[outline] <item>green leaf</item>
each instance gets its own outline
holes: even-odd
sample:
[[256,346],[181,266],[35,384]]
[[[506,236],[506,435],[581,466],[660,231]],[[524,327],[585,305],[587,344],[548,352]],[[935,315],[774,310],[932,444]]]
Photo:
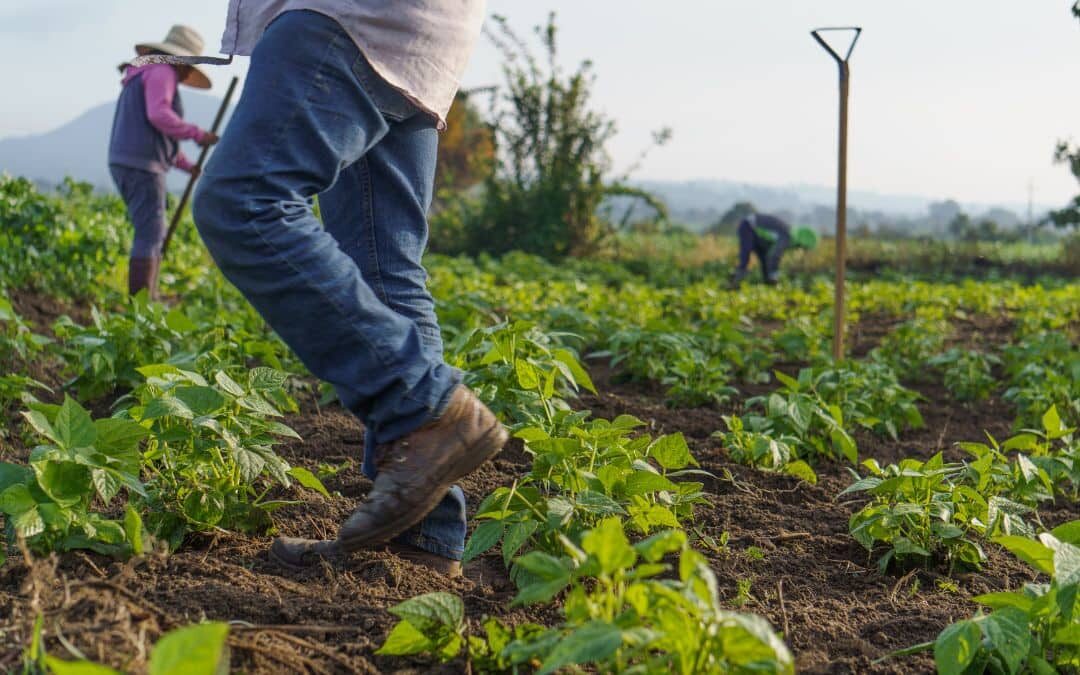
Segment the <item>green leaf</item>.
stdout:
[[407,621],[400,621],[393,628],[387,637],[384,643],[375,653],[379,655],[400,656],[420,654],[427,652],[434,646],[433,642],[415,627]]
[[262,472],[266,465],[266,461],[260,453],[250,448],[243,446],[235,446],[230,449],[230,453],[235,461],[240,473],[241,477],[245,482],[250,483],[254,482]]
[[611,574],[619,570],[631,567],[637,559],[637,552],[630,545],[625,533],[621,520],[617,518],[605,518],[598,526],[582,535],[582,549],[596,558],[602,574]]
[[679,530],[665,530],[634,544],[634,548],[640,556],[649,562],[654,563],[662,559],[665,555],[683,550],[686,546],[687,542],[686,534]]
[[1026,613],[1030,612],[1034,604],[1034,600],[1023,593],[1019,592],[995,592],[974,596],[971,600],[995,610],[1007,607],[1014,607]]
[[91,479],[90,470],[85,466],[71,462],[63,461],[59,462],[46,460],[32,463],[39,487],[54,501],[61,506],[72,506],[89,496],[91,485]]
[[327,498],[332,497],[321,481],[308,469],[301,467],[292,467],[287,471],[288,475],[296,479],[302,486],[315,491]]
[[689,465],[698,466],[690,451],[683,435],[680,431],[674,434],[661,436],[650,446],[649,453],[665,470],[673,470],[682,469]]
[[150,420],[166,417],[177,417],[183,419],[194,419],[195,416],[192,410],[181,400],[171,395],[164,395],[150,401],[145,407],[141,419]]
[[60,443],[59,437],[52,425],[44,414],[37,410],[21,412],[23,416],[35,431],[41,435],[56,443]]
[[677,485],[664,476],[656,473],[645,471],[636,471],[626,479],[626,495],[631,496],[644,495],[661,491],[673,491],[677,490]]
[[1033,639],[1027,614],[1014,607],[1007,607],[992,613],[983,620],[982,627],[993,649],[1008,665],[1010,673],[1019,673],[1020,669],[1029,653]]
[[1054,572],[1053,552],[1050,548],[1036,541],[1023,537],[1010,535],[993,538],[994,542],[1004,547],[1017,557],[1031,565],[1039,571],[1052,576]]
[[165,317],[165,323],[167,327],[179,333],[185,333],[194,331],[198,329],[198,324],[189,319],[179,307],[175,307],[167,313]]
[[[1074,520],[1063,524],[1051,530],[1051,534],[1057,539],[1063,542],[1074,545],[1080,545],[1080,520]],[[2,478],[0,478],[0,485],[3,484]]]
[[188,519],[198,524],[209,526],[216,525],[224,515],[225,505],[223,496],[219,492],[196,490],[186,496],[182,503],[182,513]]
[[223,662],[227,666],[226,640],[229,632],[228,624],[221,623],[205,623],[177,629],[166,634],[152,649],[149,667],[149,675],[215,675],[221,670]]
[[502,537],[505,525],[500,521],[487,521],[477,526],[466,543],[461,564],[465,564],[492,548]]
[[572,374],[576,383],[592,393],[597,394],[595,386],[586,370],[582,367],[580,363],[569,350],[559,348],[552,351],[552,356],[558,361],[566,365]]
[[1056,405],[1052,405],[1043,415],[1041,421],[1048,438],[1055,439],[1065,435],[1067,432],[1058,412]]
[[65,396],[65,400],[61,406],[54,421],[54,427],[58,436],[57,441],[64,448],[71,448],[92,446],[97,438],[97,432],[90,414],[70,396]]
[[0,461],[0,493],[13,485],[21,483],[26,483],[30,477],[31,471],[29,467]]
[[45,529],[45,523],[38,508],[32,508],[11,517],[11,524],[16,533],[26,538],[32,537],[44,531]]
[[103,502],[107,503],[111,502],[121,488],[121,482],[111,473],[105,469],[96,468],[91,470],[91,481]]
[[563,638],[548,655],[540,667],[538,674],[545,675],[571,664],[586,664],[602,662],[608,659],[618,650],[622,643],[622,634],[618,627],[602,621],[590,621]]
[[149,433],[146,428],[134,421],[128,419],[110,418],[96,420],[94,424],[97,435],[95,446],[98,450],[110,456],[115,456],[110,450],[122,454],[137,450],[139,444]]
[[202,416],[209,415],[221,409],[226,403],[225,397],[215,388],[208,386],[186,386],[173,388],[172,392],[175,397],[184,403],[195,416]]
[[512,525],[509,527],[503,542],[502,551],[504,563],[508,568],[510,563],[519,550],[538,528],[539,524],[534,520],[526,520]]
[[120,672],[106,666],[88,661],[65,661],[55,657],[46,655],[45,660],[48,670],[51,675],[122,675]]
[[280,388],[284,385],[288,378],[287,374],[271,368],[265,367],[256,367],[249,372],[249,386],[252,390],[259,391],[267,391]]
[[816,485],[818,480],[817,475],[807,462],[803,460],[797,460],[787,464],[782,468],[785,474],[791,475],[802,480],[811,485]]
[[982,631],[974,621],[964,620],[946,627],[939,635],[935,642],[934,651],[935,662],[940,675],[961,675],[973,661],[979,652],[982,638]]
[[28,486],[24,484],[15,484],[0,492],[0,512],[14,516],[34,508],[37,506],[37,502],[33,497]]
[[219,371],[215,373],[214,380],[223,390],[235,397],[242,397],[245,393],[244,389],[223,371]]
[[125,535],[127,540],[131,546],[133,555],[142,555],[144,549],[143,544],[143,524],[142,519],[138,512],[129,503],[125,510],[125,514],[123,523]]
[[464,606],[460,596],[444,592],[432,592],[411,598],[388,609],[389,612],[408,622],[425,634],[429,633],[436,628],[443,627],[456,631],[463,627],[464,617]]
[[540,382],[539,377],[535,369],[530,363],[523,359],[515,359],[514,364],[515,372],[519,386],[526,390],[536,390],[539,386]]

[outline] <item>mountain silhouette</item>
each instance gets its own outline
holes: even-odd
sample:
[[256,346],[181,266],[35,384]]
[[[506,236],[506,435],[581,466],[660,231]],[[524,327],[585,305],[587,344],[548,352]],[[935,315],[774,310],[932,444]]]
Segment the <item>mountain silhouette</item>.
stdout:
[[[57,185],[67,176],[107,190],[114,190],[107,163],[107,150],[116,102],[109,102],[93,107],[69,122],[51,131],[39,134],[0,139],[0,171],[34,180],[44,185]],[[197,92],[181,90],[186,120],[206,129],[211,125],[222,99]],[[185,173],[171,170],[168,183],[171,190],[181,191],[188,177]],[[193,142],[184,142],[183,150],[193,162],[198,156],[199,148]]]

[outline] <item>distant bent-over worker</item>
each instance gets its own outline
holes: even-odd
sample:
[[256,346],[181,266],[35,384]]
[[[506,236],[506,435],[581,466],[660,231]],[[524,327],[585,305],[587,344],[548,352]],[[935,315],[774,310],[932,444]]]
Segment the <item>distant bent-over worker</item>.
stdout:
[[809,228],[799,227],[793,231],[786,222],[775,216],[757,213],[751,213],[740,222],[737,231],[739,242],[739,256],[738,265],[732,277],[732,286],[738,286],[747,276],[751,253],[755,253],[761,265],[765,283],[774,284],[778,281],[780,260],[788,246],[810,250],[817,245],[817,234]]
[[[204,147],[217,142],[217,136],[183,120],[183,109],[177,89],[179,83],[200,89],[210,89],[210,80],[197,66],[154,64],[137,67],[125,64],[121,66],[123,88],[119,97],[112,127],[108,159],[112,177],[124,201],[135,230],[128,271],[129,293],[134,294],[143,289],[155,296],[163,242],[166,235],[166,172],[173,167],[194,174],[198,171],[180,149],[179,141],[190,139]],[[134,48],[138,54],[168,54],[178,56],[196,56],[202,53],[203,39],[194,29],[178,25],[172,27],[164,41],[137,44]]]

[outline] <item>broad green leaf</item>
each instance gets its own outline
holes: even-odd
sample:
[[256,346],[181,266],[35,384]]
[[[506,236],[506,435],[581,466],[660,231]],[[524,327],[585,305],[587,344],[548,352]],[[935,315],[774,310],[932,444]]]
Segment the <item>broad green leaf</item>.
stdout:
[[147,378],[160,378],[164,375],[178,375],[182,372],[178,367],[168,364],[152,364],[141,366],[136,368],[137,372]]
[[1039,571],[1048,575],[1053,575],[1054,570],[1053,553],[1052,549],[1036,541],[1023,537],[1011,535],[994,538],[993,541],[1004,547],[1017,557],[1031,565]]
[[225,405],[226,399],[219,391],[212,387],[206,386],[186,386],[173,388],[172,394],[186,405],[189,410],[196,416],[206,416],[219,410]]
[[622,634],[618,627],[602,621],[591,621],[576,629],[562,639],[548,655],[540,667],[538,674],[543,675],[552,673],[565,666],[573,664],[585,665],[604,661],[612,656],[622,644]]
[[30,538],[44,531],[45,527],[44,521],[37,508],[32,508],[12,516],[10,521],[13,528],[16,533],[26,538]]
[[41,435],[56,443],[61,442],[56,431],[43,413],[37,410],[31,410],[22,412],[23,416],[31,426],[36,431]]
[[1048,438],[1053,439],[1059,438],[1067,433],[1058,411],[1056,405],[1052,405],[1043,415],[1041,421]]
[[552,354],[554,358],[565,365],[572,373],[575,381],[578,385],[595,394],[597,391],[587,371],[582,367],[580,363],[569,350],[560,348],[553,350]]
[[505,537],[503,541],[502,552],[504,563],[507,567],[524,544],[529,539],[539,526],[538,522],[534,520],[526,520],[509,526]]
[[526,390],[536,390],[539,386],[540,382],[539,377],[535,369],[530,363],[523,359],[515,359],[514,364],[515,372],[519,386]]
[[244,389],[222,370],[215,373],[214,380],[223,390],[235,397],[242,397],[245,393]]
[[237,446],[230,449],[232,456],[239,470],[241,477],[245,482],[250,483],[254,482],[262,472],[266,465],[266,461],[262,455],[253,449],[243,446]]
[[143,554],[143,524],[142,519],[138,512],[129,503],[125,509],[124,524],[124,529],[126,538],[132,549],[132,553],[137,556]]
[[194,419],[195,415],[191,409],[181,400],[173,396],[167,394],[150,401],[146,406],[142,415],[142,419],[147,420],[151,420],[166,417],[177,417],[183,419]]
[[196,490],[186,496],[182,502],[182,512],[185,517],[194,522],[202,525],[211,526],[216,525],[224,515],[225,505],[223,496],[219,492]]
[[665,470],[673,470],[682,469],[689,465],[698,466],[697,462],[693,457],[683,436],[681,432],[673,434],[661,436],[650,446],[649,453]]
[[661,491],[673,491],[677,490],[677,485],[667,478],[659,474],[645,471],[636,471],[626,479],[626,485],[625,490],[627,496],[644,495]]
[[105,469],[97,468],[91,470],[91,480],[94,487],[103,502],[107,503],[111,502],[121,488],[121,482],[111,473]]
[[459,630],[463,625],[464,619],[464,606],[460,596],[444,592],[432,592],[408,599],[388,609],[390,613],[408,622],[425,634],[439,627],[445,627],[455,631]]
[[410,623],[404,620],[397,623],[393,628],[383,644],[375,653],[380,655],[399,656],[421,654],[429,651],[435,645],[432,641]]
[[1020,592],[995,592],[972,597],[973,601],[995,610],[1008,607],[1014,607],[1026,613],[1030,612],[1034,604],[1034,600],[1030,597]]
[[[1051,530],[1051,534],[1060,541],[1071,544],[1075,546],[1080,546],[1080,520],[1074,520],[1063,524]],[[0,485],[2,485],[2,474],[0,474]]]
[[47,655],[45,661],[48,668],[48,672],[54,675],[122,675],[120,672],[106,666],[88,661],[65,661],[55,657]]
[[198,324],[187,317],[179,307],[175,307],[167,313],[165,317],[165,324],[171,329],[180,333],[185,333],[194,331],[198,329]]
[[125,454],[136,450],[140,441],[148,435],[148,430],[138,423],[128,419],[110,418],[95,420],[94,425],[97,433],[96,448],[109,456],[117,456],[113,453]]
[[19,483],[24,483],[29,479],[31,472],[30,467],[0,461],[0,493],[12,485]]
[[89,496],[91,485],[91,476],[88,467],[72,462],[60,461],[39,461],[32,464],[37,479],[38,485],[53,501],[62,506],[72,506]]
[[295,478],[302,486],[315,491],[327,498],[332,497],[321,481],[308,469],[301,467],[291,467],[287,472],[289,476]]
[[229,628],[226,623],[204,623],[181,628],[168,633],[152,648],[148,675],[215,675],[220,672],[223,662],[227,668],[228,658],[226,644]]
[[992,647],[1006,663],[1010,673],[1019,673],[1022,666],[1030,650],[1032,641],[1031,627],[1026,613],[1014,607],[1006,607],[992,613],[983,620],[982,627]]
[[1059,542],[1054,548],[1053,558],[1054,574],[1055,581],[1063,587],[1071,586],[1080,582],[1080,548],[1064,542]]
[[65,396],[65,399],[58,412],[53,424],[57,434],[59,444],[65,448],[70,448],[92,446],[97,438],[97,432],[90,414],[70,396]]
[[582,538],[582,549],[596,558],[600,566],[600,571],[605,574],[611,574],[621,569],[628,568],[633,565],[637,557],[636,551],[631,547],[627,538],[621,521],[617,518],[606,518],[593,529],[585,533]]
[[982,632],[978,625],[974,621],[964,620],[946,627],[939,635],[935,641],[934,652],[935,661],[940,675],[961,675],[976,657],[981,646]]
[[284,385],[288,378],[287,374],[271,368],[263,367],[256,367],[249,372],[249,386],[252,390],[259,391],[267,391],[280,388]]
[[35,508],[37,503],[33,497],[28,486],[24,484],[15,484],[0,492],[0,512],[13,516]]
[[807,462],[803,460],[797,460],[786,464],[783,468],[783,472],[800,479],[811,485],[816,485],[818,480],[817,475]]
[[504,529],[502,521],[495,520],[482,523],[476,527],[466,543],[462,561],[463,565],[489,550],[502,538]]
[[652,563],[659,562],[665,555],[683,550],[687,543],[687,538],[685,533],[679,530],[665,530],[634,544],[634,548],[642,558]]

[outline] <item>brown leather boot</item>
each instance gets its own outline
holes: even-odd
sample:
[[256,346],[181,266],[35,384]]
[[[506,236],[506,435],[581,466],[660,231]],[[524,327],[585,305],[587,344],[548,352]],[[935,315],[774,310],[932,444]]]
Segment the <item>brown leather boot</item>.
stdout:
[[[342,559],[345,555],[337,541],[331,540],[315,540],[292,537],[278,537],[273,542],[269,552],[270,558],[287,567],[298,569],[309,567],[324,559],[329,560]],[[410,545],[393,542],[386,549],[400,558],[439,573],[449,578],[456,578],[462,575],[461,562],[431,553]]]
[[339,530],[338,541],[344,551],[351,551],[383,544],[423,519],[440,501],[454,482],[473,471],[500,451],[507,440],[508,434],[492,412],[464,385],[459,385],[453,392],[448,406],[439,418],[402,438],[378,448],[377,475],[372,489],[365,500]]
[[160,258],[154,257],[150,258],[129,258],[129,274],[128,283],[130,295],[134,295],[143,289],[147,289],[149,297],[153,299],[157,299],[157,284],[160,265]]

